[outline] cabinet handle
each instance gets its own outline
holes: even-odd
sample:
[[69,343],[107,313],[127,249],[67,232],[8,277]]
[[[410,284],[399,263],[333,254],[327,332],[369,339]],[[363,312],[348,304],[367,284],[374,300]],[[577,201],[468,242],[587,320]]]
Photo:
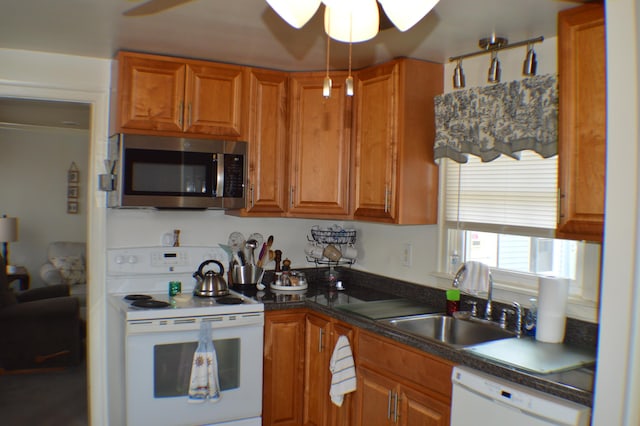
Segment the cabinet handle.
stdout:
[[399,404],[399,396],[397,392],[394,392],[395,396],[394,397],[395,401],[394,402],[394,420],[393,420],[397,425],[399,418],[398,408]]
[[254,186],[252,183],[250,186],[250,207],[253,208],[254,206]]
[[187,116],[188,118],[188,126],[186,127],[190,128],[192,123],[192,103],[189,103],[188,106]]
[[293,199],[294,191],[294,187],[292,186],[290,186],[290,207],[293,207],[294,204]]
[[178,120],[179,118],[179,125],[182,129],[183,125],[183,117],[184,105],[184,101],[181,101],[179,105]]
[[393,391],[389,389],[388,394],[388,407],[387,418],[388,420],[391,419],[392,400]]
[[557,191],[557,224],[561,223],[561,219],[565,216],[564,215],[562,211],[563,205],[563,200],[564,196],[561,192],[560,188],[558,188]]
[[389,195],[389,191],[388,186],[385,186],[384,201],[384,212],[387,213],[388,213],[389,209],[388,202]]
[[324,330],[322,329],[320,329],[319,334],[318,351],[319,352],[323,352],[323,338]]

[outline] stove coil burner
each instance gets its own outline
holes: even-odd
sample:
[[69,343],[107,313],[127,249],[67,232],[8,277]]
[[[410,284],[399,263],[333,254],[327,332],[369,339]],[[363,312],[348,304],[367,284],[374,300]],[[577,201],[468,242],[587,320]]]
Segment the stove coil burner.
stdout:
[[148,300],[152,299],[152,297],[148,295],[136,294],[129,294],[124,297],[125,300],[135,301],[140,300]]
[[224,297],[216,299],[216,302],[220,304],[231,305],[240,304],[244,303],[242,299],[237,297],[227,296],[228,297]]
[[167,302],[150,299],[143,299],[141,300],[137,300],[133,301],[131,305],[136,307],[145,308],[154,308],[152,309],[161,308],[165,308],[171,305]]

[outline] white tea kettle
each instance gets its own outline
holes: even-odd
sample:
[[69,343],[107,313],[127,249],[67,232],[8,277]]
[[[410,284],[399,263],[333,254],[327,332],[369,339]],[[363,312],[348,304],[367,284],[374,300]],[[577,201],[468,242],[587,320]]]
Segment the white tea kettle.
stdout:
[[[224,273],[224,267],[218,260],[207,260],[202,262],[197,271],[192,275],[196,280],[196,284],[193,292],[195,296],[204,297],[217,297],[229,295],[228,285],[223,277]],[[212,263],[216,264],[219,268],[221,272],[217,273],[210,270],[205,272],[202,271],[204,267]]]

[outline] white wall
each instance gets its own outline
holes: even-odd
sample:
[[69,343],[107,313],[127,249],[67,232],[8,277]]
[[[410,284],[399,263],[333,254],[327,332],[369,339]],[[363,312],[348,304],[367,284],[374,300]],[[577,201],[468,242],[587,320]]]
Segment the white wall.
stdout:
[[606,1],[607,83],[607,173],[604,253],[601,292],[600,326],[593,425],[612,425],[635,426],[640,425],[640,300],[640,252],[639,207],[640,131],[639,127],[640,115],[640,36],[638,29],[640,14],[637,0]]
[[87,188],[91,188],[88,193],[87,212],[89,219],[87,234],[89,257],[88,271],[90,282],[88,298],[88,340],[90,419],[91,425],[109,425],[108,414],[106,410],[107,378],[105,345],[106,339],[105,321],[106,315],[106,298],[104,292],[104,259],[106,211],[97,201],[98,195],[95,190],[97,187],[96,176],[104,170],[103,161],[105,157],[108,125],[110,66],[110,61],[101,59],[6,49],[0,49],[0,97],[8,97],[53,100],[87,103],[91,105],[91,117],[90,146],[88,158]]
[[[4,183],[0,188],[0,212],[19,219],[19,230],[18,241],[9,245],[9,259],[12,264],[25,266],[30,273],[32,288],[44,285],[38,273],[40,267],[47,259],[47,246],[52,241],[86,241],[87,199],[89,136],[88,131],[73,131],[62,129],[39,129],[30,128],[0,128],[0,181]],[[79,169],[79,207],[78,214],[67,214],[67,172],[73,160]]]

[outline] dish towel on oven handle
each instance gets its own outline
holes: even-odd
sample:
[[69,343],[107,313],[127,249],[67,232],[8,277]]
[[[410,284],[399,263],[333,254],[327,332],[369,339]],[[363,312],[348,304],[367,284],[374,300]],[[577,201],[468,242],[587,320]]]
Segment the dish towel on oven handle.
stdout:
[[356,374],[352,352],[348,338],[341,334],[336,344],[330,362],[330,369],[332,376],[330,390],[330,396],[333,403],[339,407],[342,406],[344,395],[356,390]]
[[211,327],[211,323],[202,321],[200,329],[199,342],[194,354],[191,371],[188,399],[189,403],[199,403],[207,401],[214,402],[219,401],[221,397],[218,373],[217,355],[213,343]]

